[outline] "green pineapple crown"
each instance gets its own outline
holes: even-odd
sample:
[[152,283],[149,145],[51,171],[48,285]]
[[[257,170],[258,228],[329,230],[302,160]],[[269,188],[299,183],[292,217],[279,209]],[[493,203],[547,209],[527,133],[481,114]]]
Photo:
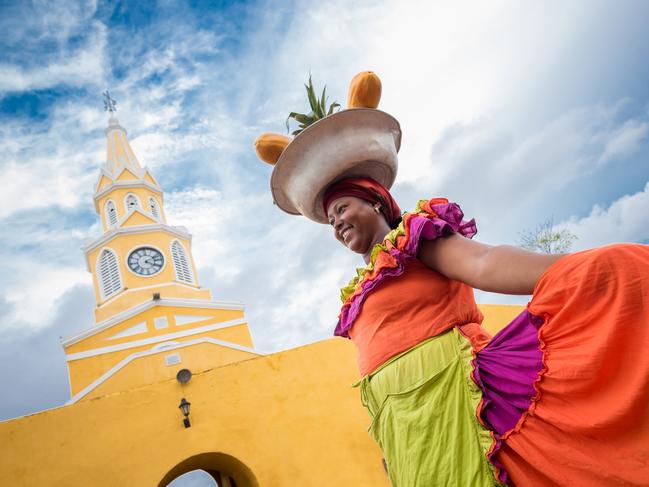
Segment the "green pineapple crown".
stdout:
[[309,73],[309,78],[308,82],[305,86],[311,110],[308,114],[304,114],[295,112],[291,112],[287,118],[286,123],[287,133],[290,129],[288,120],[293,119],[299,124],[299,128],[292,132],[292,135],[297,135],[307,127],[318,120],[332,114],[340,108],[340,104],[334,101],[327,110],[326,84],[323,90],[322,94],[320,98],[316,97],[314,88],[311,77],[311,73]]

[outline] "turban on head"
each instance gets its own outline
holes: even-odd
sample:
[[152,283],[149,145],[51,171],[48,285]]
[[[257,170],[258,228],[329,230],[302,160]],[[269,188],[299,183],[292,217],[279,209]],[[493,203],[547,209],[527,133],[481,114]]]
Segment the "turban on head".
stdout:
[[396,226],[401,217],[401,211],[398,205],[388,190],[382,185],[371,178],[363,177],[345,179],[337,182],[328,187],[325,192],[323,198],[323,207],[326,215],[329,205],[336,199],[346,196],[350,196],[359,198],[374,204],[379,204],[381,213],[385,218],[389,226],[392,228]]

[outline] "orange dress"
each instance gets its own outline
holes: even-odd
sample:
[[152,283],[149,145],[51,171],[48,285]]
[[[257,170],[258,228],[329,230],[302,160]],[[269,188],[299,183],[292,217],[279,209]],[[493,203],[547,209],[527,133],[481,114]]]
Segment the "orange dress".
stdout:
[[535,384],[537,393],[529,407],[512,430],[503,434],[501,446],[496,457],[508,473],[514,484],[524,486],[561,486],[649,485],[649,246],[622,244],[572,254],[556,262],[540,279],[527,310],[544,320],[537,334],[545,365]]
[[[359,369],[367,379],[381,364],[397,360],[426,340],[456,328],[473,344],[473,379],[484,394],[475,414],[491,432],[493,443],[487,454],[498,481],[521,486],[558,486],[649,485],[649,295],[649,246],[622,244],[571,254],[559,260],[543,274],[525,311],[491,340],[479,325],[482,318],[473,301],[470,288],[430,270],[416,259],[418,242],[457,232],[470,237],[476,232],[473,222],[464,222],[458,206],[441,199],[420,202],[415,212],[406,214],[402,224],[374,249],[371,261],[343,291],[343,305],[336,334],[353,338],[359,349]],[[401,438],[403,445],[412,444],[411,439]]]
[[[404,265],[404,272],[398,279],[388,280],[370,294],[365,301],[362,312],[357,318],[348,334],[358,349],[358,364],[361,375],[369,374],[391,357],[409,349],[429,338],[436,336],[457,326],[461,326],[463,334],[475,344],[486,344],[490,337],[487,331],[478,324],[482,322],[483,317],[475,302],[472,287],[458,281],[453,281],[430,269],[418,259],[409,259]],[[435,298],[426,300],[426,296]]]

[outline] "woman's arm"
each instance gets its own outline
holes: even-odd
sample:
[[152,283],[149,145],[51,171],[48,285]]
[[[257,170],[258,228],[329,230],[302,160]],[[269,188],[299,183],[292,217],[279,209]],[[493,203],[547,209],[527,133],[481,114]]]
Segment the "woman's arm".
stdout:
[[419,248],[418,258],[429,267],[452,279],[461,281],[475,288],[491,292],[523,295],[532,293],[540,276],[548,267],[565,254],[543,254],[531,252],[513,246],[489,246],[455,234],[449,236],[431,241],[422,241]]

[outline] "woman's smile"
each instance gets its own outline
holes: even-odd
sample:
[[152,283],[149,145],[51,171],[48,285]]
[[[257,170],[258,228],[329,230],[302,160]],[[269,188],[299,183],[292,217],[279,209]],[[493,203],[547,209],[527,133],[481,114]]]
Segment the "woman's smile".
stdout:
[[390,229],[383,215],[370,203],[362,199],[350,196],[344,196],[332,201],[327,212],[328,219],[333,228],[336,239],[352,251],[362,254],[367,262],[372,248],[377,243],[388,233]]
[[342,238],[345,243],[348,243],[348,238],[346,237],[350,236],[351,230],[352,230],[352,226],[350,225],[348,225],[341,230],[343,231],[340,231],[340,234]]

